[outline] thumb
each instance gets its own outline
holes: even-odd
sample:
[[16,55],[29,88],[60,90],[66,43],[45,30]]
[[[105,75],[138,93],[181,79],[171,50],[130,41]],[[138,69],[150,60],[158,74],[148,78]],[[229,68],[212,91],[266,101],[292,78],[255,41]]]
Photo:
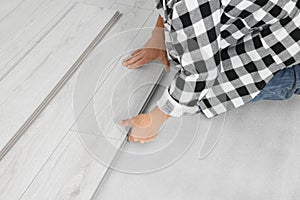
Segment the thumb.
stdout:
[[131,120],[132,119],[128,119],[124,120],[120,120],[118,123],[122,126],[129,127],[127,126],[132,126],[133,124]]

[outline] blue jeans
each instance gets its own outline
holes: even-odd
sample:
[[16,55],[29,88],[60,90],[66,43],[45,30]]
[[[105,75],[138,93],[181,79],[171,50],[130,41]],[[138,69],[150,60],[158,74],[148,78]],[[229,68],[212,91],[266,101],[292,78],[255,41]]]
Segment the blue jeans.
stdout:
[[285,100],[289,98],[294,94],[300,95],[300,65],[294,65],[294,66],[290,68],[286,68],[277,72],[274,76],[263,89],[251,102],[254,102],[262,100]]

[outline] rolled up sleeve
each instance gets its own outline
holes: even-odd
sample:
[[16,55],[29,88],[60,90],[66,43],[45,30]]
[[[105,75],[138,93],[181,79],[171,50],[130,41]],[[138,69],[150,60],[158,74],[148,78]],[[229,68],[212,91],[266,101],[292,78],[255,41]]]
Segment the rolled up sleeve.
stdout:
[[173,48],[177,54],[176,56],[180,63],[180,69],[175,76],[170,86],[166,88],[165,92],[157,104],[160,109],[167,114],[173,116],[180,116],[187,113],[193,114],[199,112],[199,108],[196,103],[205,96],[214,83],[219,74],[220,56],[220,28],[221,6],[219,0],[213,0],[209,1],[205,0],[182,0],[176,2],[172,8],[171,22],[170,25],[171,28],[169,32]]

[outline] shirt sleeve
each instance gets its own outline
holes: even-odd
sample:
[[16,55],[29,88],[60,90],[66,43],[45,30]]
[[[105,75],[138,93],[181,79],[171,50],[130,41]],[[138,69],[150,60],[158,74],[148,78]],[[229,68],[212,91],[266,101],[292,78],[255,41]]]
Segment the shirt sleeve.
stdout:
[[[220,0],[180,0],[175,3],[171,9],[172,13],[170,23],[171,28],[169,32],[172,44],[179,59],[181,67],[169,87],[167,87],[163,95],[157,103],[159,108],[168,115],[175,116],[180,116],[186,113],[196,113],[199,108],[196,103],[203,98],[207,94],[208,90],[214,83],[218,75],[220,67],[220,29],[221,9]],[[165,0],[165,4],[169,0]]]
[[159,9],[163,8],[163,4],[162,0],[155,0],[157,10],[158,9]]

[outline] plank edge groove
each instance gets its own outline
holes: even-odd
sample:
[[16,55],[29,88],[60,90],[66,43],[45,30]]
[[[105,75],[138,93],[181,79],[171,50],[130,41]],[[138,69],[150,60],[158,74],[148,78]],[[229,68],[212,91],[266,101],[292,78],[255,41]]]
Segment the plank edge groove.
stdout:
[[[17,60],[15,64],[14,64],[8,69],[0,76],[0,82],[4,80],[8,74],[12,72],[19,63],[35,48],[38,43],[42,41],[42,39],[48,35],[55,27],[55,26],[61,22],[64,18],[78,3],[74,3],[71,7],[67,9],[65,13],[49,28],[49,30],[43,34],[39,40],[36,40],[30,41],[35,43],[32,47],[28,49],[24,55],[19,59]],[[0,73],[5,70],[5,67],[12,61],[10,60],[6,65],[1,68]],[[59,12],[63,12],[64,8],[63,9]],[[24,49],[26,48],[25,46]],[[50,21],[49,23],[51,23]]]
[[[127,134],[127,135],[123,140],[119,148],[113,158],[111,162],[107,168],[103,176],[95,190],[92,196],[91,200],[95,199],[97,195],[101,192],[101,188],[106,180],[112,168],[111,167],[117,160],[120,155],[121,155],[121,151],[120,150],[124,148],[127,143],[127,137],[129,133],[129,130]],[[140,114],[142,114],[144,112],[152,98],[161,81],[165,74],[165,71],[162,71],[162,72],[157,80],[156,84],[154,85],[144,103],[139,113]]]
[[56,85],[51,91],[48,95],[38,107],[14,135],[7,143],[0,152],[0,162],[4,157],[14,145],[22,136],[25,132],[30,126],[46,107],[49,103],[56,95],[65,84],[70,78],[77,70],[89,54],[99,43],[119,18],[120,18],[121,14],[119,11],[115,11],[115,13],[113,16],[110,20],[98,34],[92,42],[71,67],[63,77]]

